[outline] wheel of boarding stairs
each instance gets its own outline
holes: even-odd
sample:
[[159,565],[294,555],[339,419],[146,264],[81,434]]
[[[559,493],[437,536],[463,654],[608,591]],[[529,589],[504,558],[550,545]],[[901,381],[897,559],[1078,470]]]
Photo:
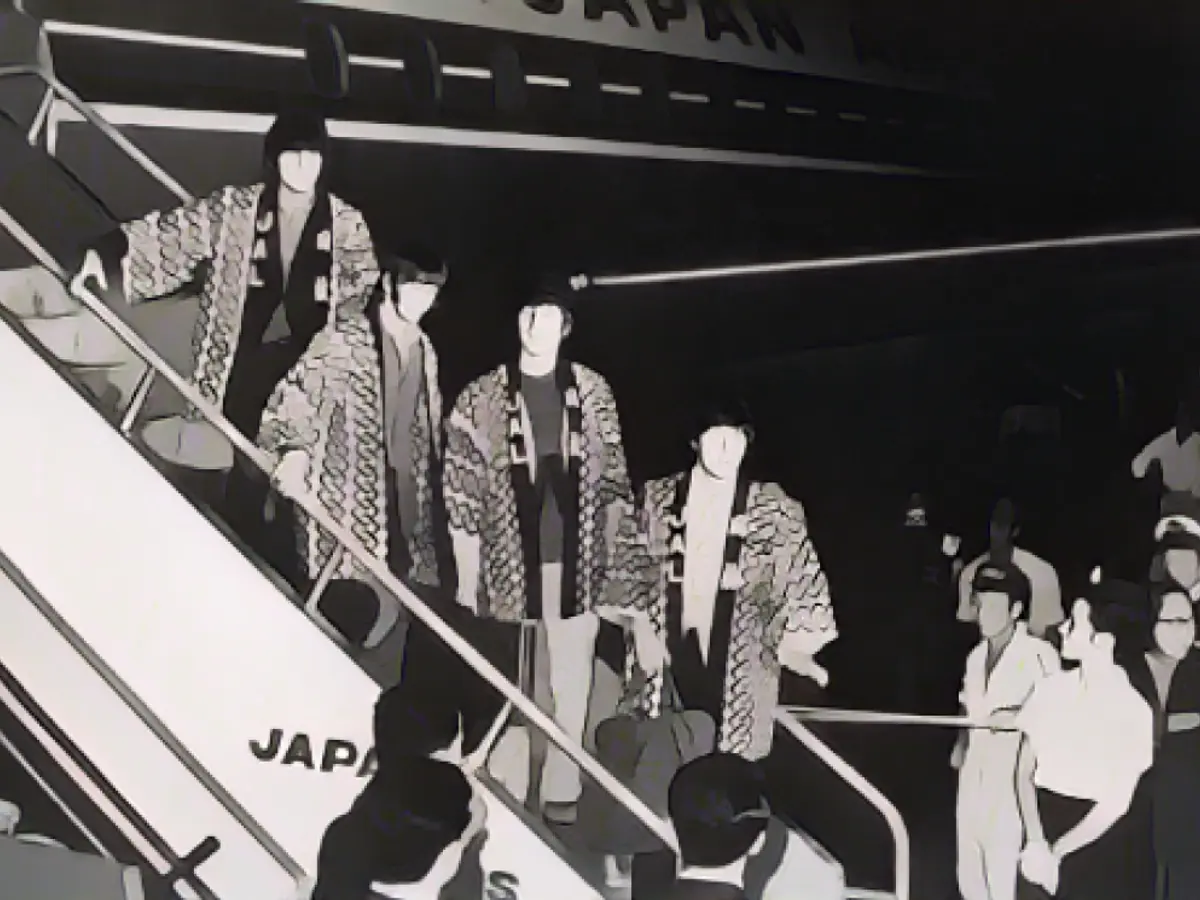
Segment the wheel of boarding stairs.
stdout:
[[208,473],[229,471],[234,462],[234,449],[222,434],[211,424],[205,420],[193,421],[178,415],[152,420],[143,427],[141,437],[146,446],[159,458],[173,466]]

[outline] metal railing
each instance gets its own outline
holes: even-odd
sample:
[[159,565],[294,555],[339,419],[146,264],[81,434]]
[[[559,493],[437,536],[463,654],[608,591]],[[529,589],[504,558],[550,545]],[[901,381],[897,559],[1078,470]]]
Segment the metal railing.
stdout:
[[911,882],[911,843],[907,828],[900,813],[887,797],[864,776],[802,724],[783,706],[774,711],[775,721],[784,729],[831,769],[879,812],[891,832],[894,845],[894,892],[889,894],[846,887],[846,897],[861,900],[866,898],[893,897],[897,900],[910,900]]
[[[192,195],[146,154],[99,115],[84,101],[55,77],[38,66],[20,65],[0,67],[0,79],[27,76],[38,78],[56,95],[70,106],[89,123],[97,129],[161,185],[173,194],[181,203],[188,203],[194,199]],[[37,132],[30,131],[35,137]]]
[[[350,532],[334,521],[316,498],[306,492],[291,499],[335,540],[340,548],[331,556],[328,572],[349,552],[359,565],[509,702],[528,723],[547,736],[569,758],[672,850],[678,849],[672,828],[558,727],[557,723],[510,683],[505,676],[392,574],[385,563],[367,552]],[[270,477],[275,462],[233,427],[216,407],[210,404],[107,305],[86,290],[76,297],[88,311],[103,323],[149,367],[134,393],[144,400],[154,378],[160,376],[211,424],[227,441]],[[35,66],[0,67],[0,78],[27,75],[39,76],[67,103],[98,128],[155,179],[186,203],[192,196],[71,91]],[[0,227],[4,227],[34,260],[66,285],[71,277],[7,210],[0,206]],[[122,415],[121,428],[126,438],[136,419],[136,411]],[[316,587],[320,588],[330,580],[323,571]],[[310,596],[306,608],[315,605]]]

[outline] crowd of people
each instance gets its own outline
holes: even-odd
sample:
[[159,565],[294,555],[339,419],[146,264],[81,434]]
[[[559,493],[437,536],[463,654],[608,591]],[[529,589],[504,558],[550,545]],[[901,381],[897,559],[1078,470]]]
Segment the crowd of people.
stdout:
[[[774,718],[784,669],[824,686],[830,676],[814,659],[838,634],[829,589],[800,504],[779,486],[745,474],[755,427],[738,399],[716,395],[693,431],[694,466],[634,489],[627,467],[617,400],[603,376],[566,355],[578,291],[570,282],[547,279],[514,310],[520,349],[443,404],[436,349],[420,324],[453,273],[440,255],[418,245],[387,253],[376,246],[363,214],[327,190],[328,135],[319,114],[296,109],[280,116],[266,136],[262,182],[223,188],[172,211],[150,213],[82,251],[69,292],[113,293],[129,304],[161,300],[194,284],[200,303],[187,376],[195,391],[274,464],[268,473],[238,457],[229,468],[217,505],[239,538],[302,592],[332,575],[319,609],[353,643],[365,644],[386,602],[355,553],[344,553],[310,512],[318,508],[550,713],[561,728],[675,827],[682,860],[610,800],[590,794],[577,766],[555,746],[508,740],[506,771],[497,772],[498,738],[514,738],[507,705],[430,630],[414,622],[407,632],[399,682],[383,692],[375,718],[379,769],[357,801],[325,834],[311,898],[481,896],[478,844],[487,837],[484,810],[470,774],[483,766],[553,826],[580,825],[606,860],[606,880],[643,898],[827,897],[842,891],[840,870],[786,876],[789,840],[769,802],[778,793]],[[1200,894],[1191,810],[1200,800],[1200,721],[1193,602],[1200,591],[1200,508],[1181,449],[1194,443],[1182,425],[1150,447],[1134,468],[1163,484],[1163,503],[1142,585],[1098,576],[1066,610],[1055,567],[1020,547],[1012,503],[996,506],[988,552],[956,571],[959,620],[977,624],[981,640],[965,661],[961,699],[966,722],[951,758],[959,773],[958,882],[964,900],[1034,897],[1190,900]],[[208,447],[212,425],[193,409],[149,424],[143,438],[165,461],[186,467]],[[67,303],[8,293],[5,304],[25,316]],[[619,689],[597,715],[598,673],[607,670]]]

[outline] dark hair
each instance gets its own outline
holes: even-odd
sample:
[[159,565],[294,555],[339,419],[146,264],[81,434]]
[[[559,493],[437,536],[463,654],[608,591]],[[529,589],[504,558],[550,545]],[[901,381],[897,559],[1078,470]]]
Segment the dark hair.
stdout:
[[520,306],[521,310],[536,306],[554,306],[560,309],[563,317],[564,329],[568,331],[573,327],[575,318],[575,308],[577,291],[571,287],[568,279],[555,276],[547,276],[538,281],[535,288],[527,295],[527,299]]
[[669,787],[668,806],[685,865],[712,868],[729,865],[747,856],[755,842],[766,830],[770,814],[764,795],[763,777],[758,766],[735,754],[716,753],[696,759],[684,766],[676,773]]
[[406,680],[380,694],[374,710],[374,726],[375,748],[380,771],[411,757],[428,757],[449,747],[462,730],[462,721],[459,709],[448,698],[446,686],[437,684],[419,685]]
[[1089,617],[1093,631],[1098,634],[1109,634],[1114,638],[1116,656],[1120,659],[1145,648],[1145,639],[1151,626],[1149,613],[1150,603],[1148,592],[1144,587],[1118,579],[1102,579],[1099,584],[1092,584],[1085,596],[1089,603],[1090,611]]
[[1152,583],[1149,592],[1149,619],[1151,626],[1157,622],[1162,613],[1165,599],[1173,595],[1180,595],[1186,598],[1190,605],[1192,601],[1189,592],[1182,586],[1172,579],[1167,579]]
[[[264,168],[269,186],[278,186],[279,178],[278,160],[283,153],[291,151],[317,151],[327,162],[329,154],[329,137],[324,117],[319,111],[304,104],[300,104],[291,107],[280,113],[268,131],[264,140]],[[326,164],[322,169],[318,184],[324,184],[328,168]]]
[[374,588],[364,582],[352,579],[337,579],[329,583],[318,604],[318,611],[354,648],[362,647],[378,621],[381,607],[379,598]]
[[971,586],[973,594],[994,592],[1005,594],[1009,600],[1009,608],[1021,603],[1022,609],[1016,618],[1020,621],[1028,621],[1032,598],[1032,586],[1024,572],[1012,562],[1011,548],[1002,548],[989,554],[980,565],[973,577]]
[[741,430],[746,434],[749,443],[753,443],[755,432],[752,414],[747,403],[739,397],[731,396],[720,396],[709,401],[704,407],[697,418],[693,434],[697,440],[707,431],[714,428],[729,427]]
[[449,267],[445,259],[431,247],[420,243],[405,243],[398,246],[392,251],[379,253],[380,267],[395,277],[398,283],[405,283],[426,278],[435,278],[446,279],[449,274]]
[[350,815],[357,819],[357,839],[367,849],[362,858],[366,885],[376,881],[388,884],[415,884],[426,878],[442,852],[463,836],[471,820],[472,788],[461,770],[447,763],[412,757],[402,769],[380,770]]

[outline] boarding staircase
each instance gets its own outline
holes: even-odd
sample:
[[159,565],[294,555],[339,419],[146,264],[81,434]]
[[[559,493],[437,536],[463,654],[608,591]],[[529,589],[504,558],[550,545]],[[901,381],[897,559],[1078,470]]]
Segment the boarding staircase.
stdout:
[[[319,600],[343,554],[351,554],[398,606],[429,627],[504,697],[526,725],[562,749],[599,788],[611,794],[667,846],[674,846],[673,832],[487,661],[327,516],[313,496],[297,502],[341,547],[307,597],[299,597],[234,544],[219,522],[191,504],[160,475],[137,435],[152,388],[163,383],[199,412],[235,451],[265,470],[269,463],[131,327],[127,312],[85,295],[79,310],[53,316],[0,314],[0,405],[6,449],[0,452],[0,700],[72,779],[92,789],[93,800],[137,849],[146,865],[181,896],[218,900],[283,899],[297,882],[314,874],[317,844],[327,822],[346,809],[361,787],[371,744],[371,710],[380,685],[353,660],[342,638],[319,613]],[[0,121],[0,224],[13,242],[0,244],[0,261],[9,266],[37,264],[63,281],[62,262],[80,241],[98,236],[114,224],[101,202],[40,144],[41,116],[28,133]],[[483,771],[477,775],[488,800],[491,853],[484,869],[522,898],[620,897],[604,886],[599,858],[534,816]],[[909,846],[904,823],[890,802],[798,720],[781,709],[776,715],[781,737],[814,754],[881,814],[894,838],[894,884],[884,891],[847,887],[845,897],[909,897]],[[180,203],[191,199],[187,191],[51,74],[36,67],[7,67],[0,78],[40,78],[53,104],[66,104]],[[270,730],[279,729],[291,763],[265,762],[246,749],[252,740],[260,750]],[[96,408],[102,387],[132,366],[135,373],[106,410]],[[259,622],[249,635],[240,621]]]

